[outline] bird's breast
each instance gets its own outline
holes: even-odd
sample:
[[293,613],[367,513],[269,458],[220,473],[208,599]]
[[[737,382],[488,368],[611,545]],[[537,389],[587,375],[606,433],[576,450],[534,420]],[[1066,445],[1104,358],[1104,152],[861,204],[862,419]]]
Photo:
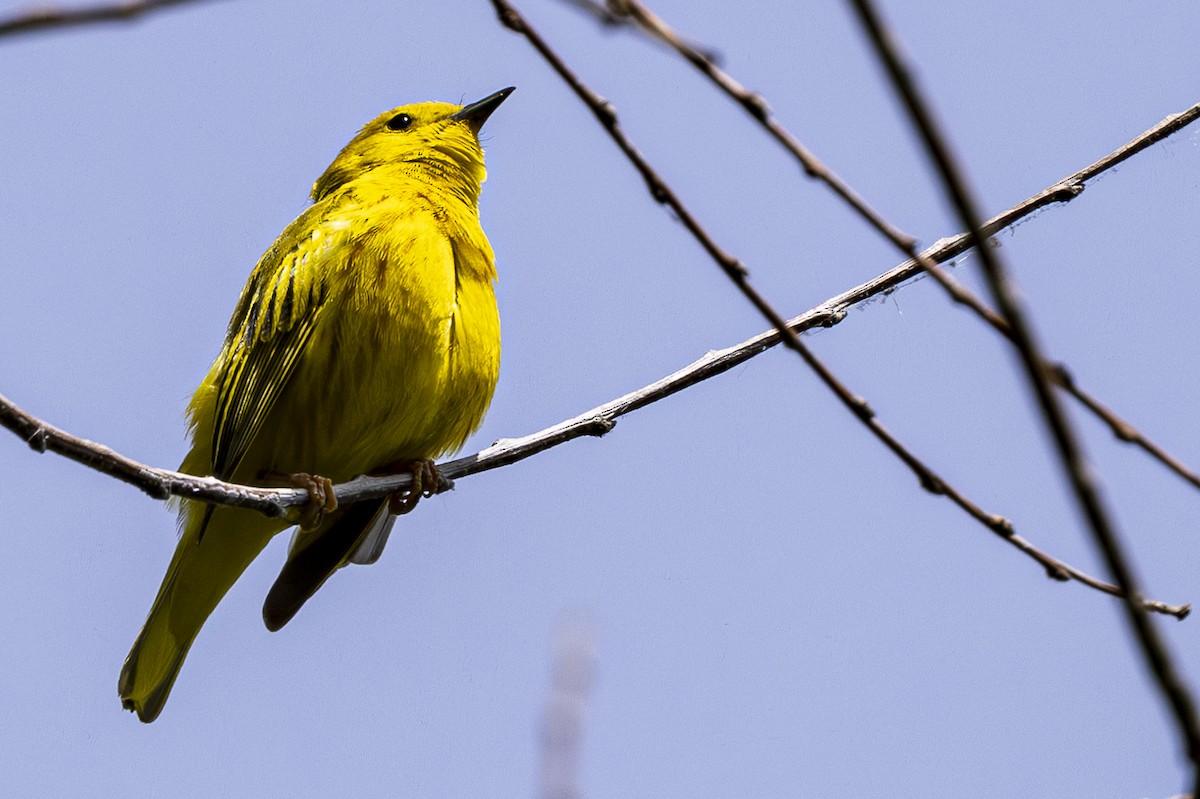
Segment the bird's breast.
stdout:
[[299,463],[278,465],[286,470],[315,472],[341,481],[399,459],[434,458],[461,447],[483,418],[497,381],[500,349],[499,322],[493,287],[491,253],[486,241],[447,235],[436,225],[408,231],[400,244],[383,236],[359,242],[345,261],[348,266],[340,281],[334,282],[312,342],[293,385],[303,387],[289,404],[296,434],[292,447],[281,441],[278,451]]

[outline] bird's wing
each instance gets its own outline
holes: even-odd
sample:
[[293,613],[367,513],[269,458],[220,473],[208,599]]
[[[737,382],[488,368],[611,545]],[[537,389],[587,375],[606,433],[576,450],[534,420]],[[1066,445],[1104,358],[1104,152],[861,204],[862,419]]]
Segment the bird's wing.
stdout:
[[324,212],[318,205],[296,219],[259,262],[246,286],[232,318],[221,358],[226,360],[217,392],[213,432],[213,475],[228,480],[250,447],[296,367],[321,317],[325,293],[328,253],[338,253],[346,237],[341,228],[314,220]]

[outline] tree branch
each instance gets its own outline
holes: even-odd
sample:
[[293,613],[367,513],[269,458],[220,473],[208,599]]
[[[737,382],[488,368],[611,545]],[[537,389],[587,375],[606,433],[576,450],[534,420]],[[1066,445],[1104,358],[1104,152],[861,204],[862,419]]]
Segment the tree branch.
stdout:
[[149,466],[133,460],[103,445],[74,436],[22,410],[4,396],[0,394],[0,424],[21,438],[35,451],[41,453],[51,451],[136,487],[156,499],[165,500],[172,496],[256,510],[272,517],[285,516],[289,507],[304,504],[308,493],[300,489],[278,489],[246,486],[224,482],[211,477],[199,477]]
[[31,32],[44,29],[66,27],[102,22],[121,21],[131,21],[149,12],[184,4],[200,2],[202,0],[127,0],[122,2],[81,7],[35,7],[0,21],[0,36]]
[[1177,672],[1155,626],[1145,614],[1138,583],[1076,435],[1051,386],[1047,368],[1015,282],[997,252],[986,245],[981,214],[945,136],[894,43],[893,33],[886,29],[870,0],[850,0],[873,46],[939,174],[946,192],[977,249],[993,299],[1008,323],[1022,363],[1079,504],[1108,567],[1121,590],[1130,625],[1161,692],[1173,712],[1184,749],[1195,766],[1193,793],[1200,793],[1200,731],[1191,694]]
[[[657,34],[655,30],[639,26],[624,10],[621,3],[611,0],[607,4],[598,0],[563,0],[566,4],[590,16],[603,25],[609,28],[621,28],[643,34],[656,44],[674,47],[673,42]],[[701,46],[692,42],[685,42],[686,46],[700,54],[714,65],[722,60],[716,49]]]

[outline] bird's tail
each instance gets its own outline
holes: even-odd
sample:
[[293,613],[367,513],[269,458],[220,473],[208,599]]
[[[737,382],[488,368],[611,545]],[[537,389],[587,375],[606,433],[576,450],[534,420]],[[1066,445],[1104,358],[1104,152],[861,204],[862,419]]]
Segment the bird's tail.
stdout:
[[270,590],[263,606],[263,617],[268,630],[276,631],[283,627],[315,593],[333,573],[348,563],[371,564],[379,558],[395,517],[388,515],[388,500],[361,501],[335,513],[317,530],[299,534],[294,541],[283,569]]
[[125,708],[136,712],[142,722],[153,722],[162,710],[188,651],[198,632],[223,596],[284,523],[246,510],[186,503],[182,511],[182,535],[146,622],[126,660],[119,677],[118,690]]

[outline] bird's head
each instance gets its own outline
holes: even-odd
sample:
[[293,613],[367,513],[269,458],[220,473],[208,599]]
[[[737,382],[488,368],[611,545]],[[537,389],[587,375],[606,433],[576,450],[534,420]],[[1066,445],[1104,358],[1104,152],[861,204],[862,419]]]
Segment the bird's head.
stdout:
[[394,165],[415,164],[452,184],[462,182],[461,190],[472,197],[476,196],[485,177],[482,151],[478,138],[479,130],[490,115],[514,89],[509,87],[465,106],[439,102],[428,102],[405,105],[389,110],[367,123],[343,149],[313,186],[312,200],[318,202],[338,188],[379,168]]

